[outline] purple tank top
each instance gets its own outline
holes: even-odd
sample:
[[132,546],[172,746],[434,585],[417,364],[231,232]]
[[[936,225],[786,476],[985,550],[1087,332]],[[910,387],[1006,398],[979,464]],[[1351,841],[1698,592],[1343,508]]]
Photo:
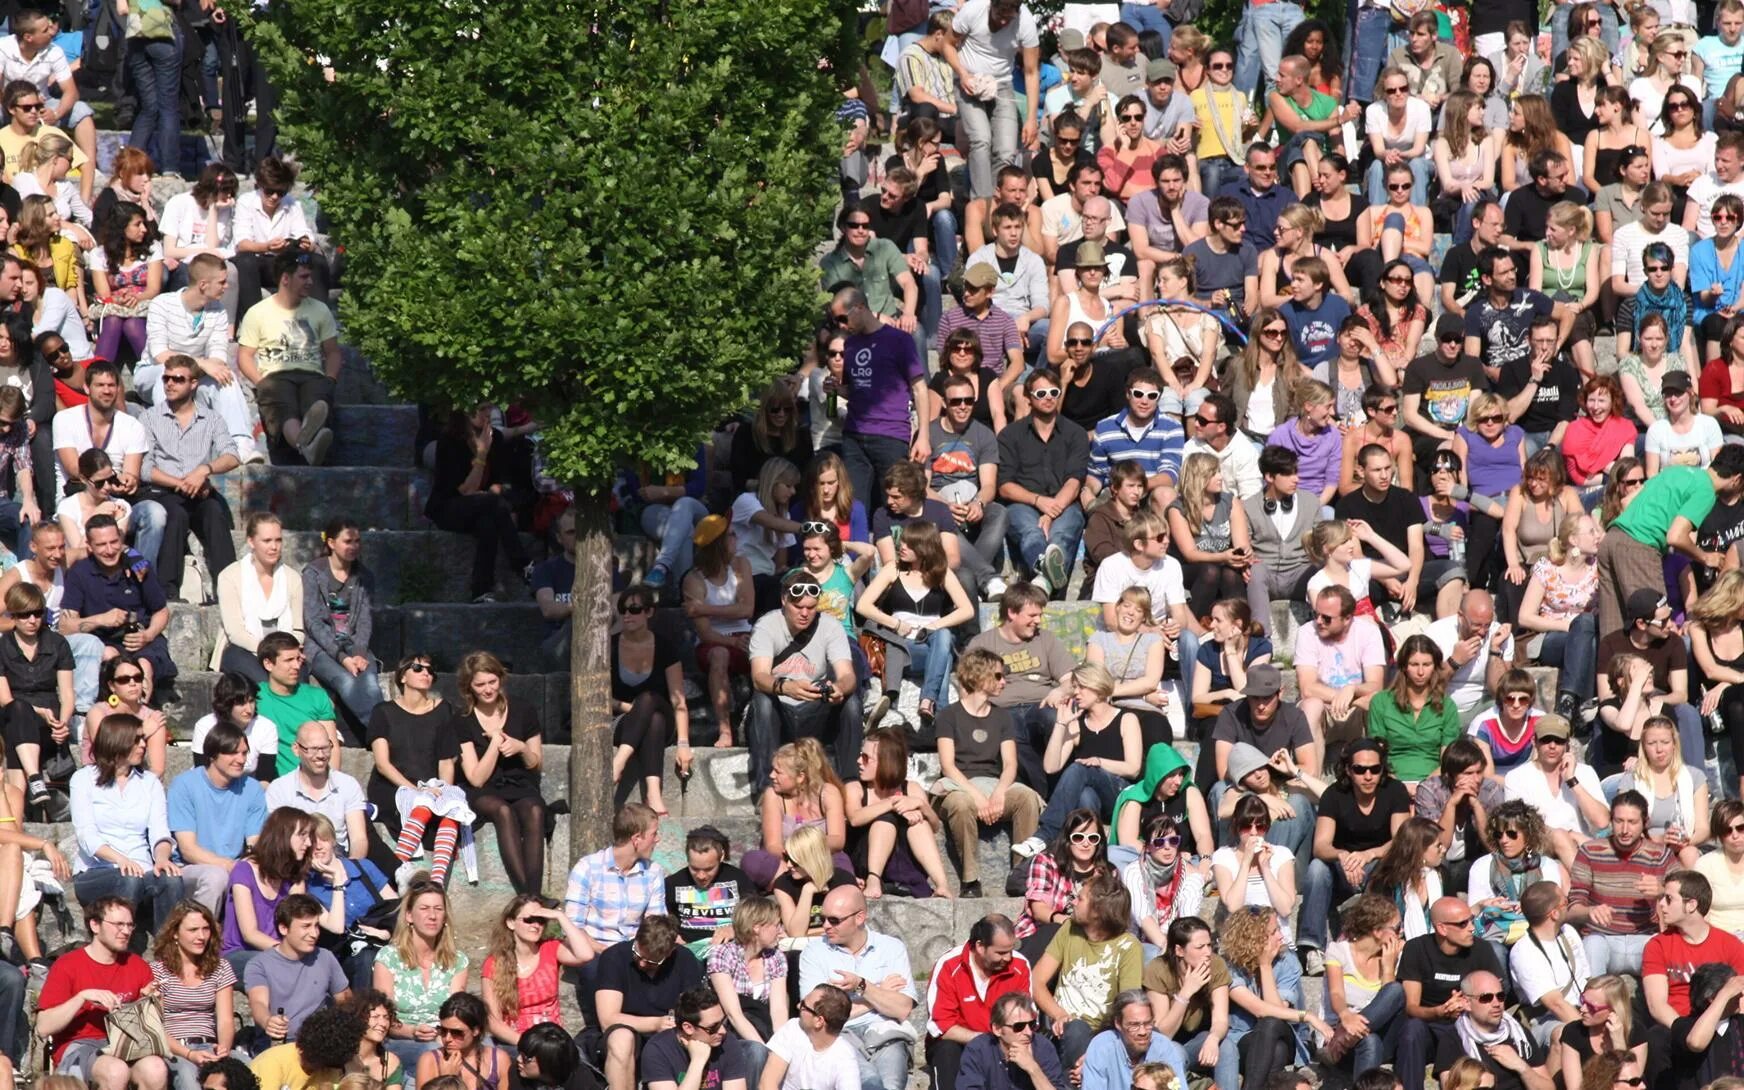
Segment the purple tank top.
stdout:
[[1493,447],[1478,433],[1462,426],[1459,431],[1469,446],[1466,467],[1467,477],[1472,493],[1490,496],[1500,496],[1522,481],[1522,472],[1519,451],[1524,439],[1524,431],[1518,425],[1507,425],[1499,447]]

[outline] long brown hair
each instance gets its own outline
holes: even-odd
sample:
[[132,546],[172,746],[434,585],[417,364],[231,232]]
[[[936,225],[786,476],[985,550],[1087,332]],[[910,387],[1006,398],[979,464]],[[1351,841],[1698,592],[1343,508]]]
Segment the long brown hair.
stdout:
[[222,934],[218,921],[210,910],[198,902],[188,899],[175,905],[153,941],[152,957],[159,962],[171,973],[180,976],[184,967],[184,955],[178,940],[179,929],[184,919],[192,913],[203,916],[211,930],[207,947],[192,966],[203,980],[209,978],[219,965]]
[[1428,700],[1427,707],[1438,713],[1442,710],[1446,695],[1447,685],[1441,671],[1444,657],[1438,645],[1427,636],[1420,633],[1408,637],[1400,644],[1396,658],[1398,669],[1388,690],[1398,708],[1409,714],[1408,694],[1409,684],[1404,667],[1410,658],[1418,654],[1426,654],[1430,656],[1435,666],[1427,686]]
[[[315,827],[311,814],[286,805],[270,811],[249,854],[262,876],[282,884],[302,882],[308,874],[314,845]],[[292,848],[290,839],[300,831],[310,835],[310,848],[299,857]]]
[[942,537],[938,527],[927,519],[916,519],[901,528],[900,541],[912,550],[915,559],[910,569],[921,573],[925,584],[928,588],[935,589],[943,585],[948,567],[948,561],[942,545]]
[[497,928],[492,934],[488,947],[488,956],[494,960],[489,985],[496,999],[502,1019],[512,1024],[519,1012],[518,969],[518,951],[514,922],[528,904],[544,904],[539,896],[532,894],[519,894],[511,900],[500,915]]
[[[805,472],[803,486],[807,513],[810,517],[844,524],[851,520],[854,494],[845,463],[840,456],[832,452],[824,452],[817,455],[809,464]],[[837,493],[834,511],[824,511],[817,499],[817,479],[826,470],[836,473]]]
[[1555,139],[1559,131],[1547,100],[1542,95],[1524,94],[1516,97],[1513,102],[1521,109],[1524,125],[1522,131],[1515,133],[1511,127],[1507,130],[1506,144],[1529,160],[1540,151],[1552,151],[1556,149]]
[[402,897],[402,908],[389,944],[396,950],[403,964],[410,967],[419,965],[417,953],[413,945],[412,911],[416,901],[426,896],[441,897],[444,907],[444,923],[434,945],[434,966],[445,971],[457,969],[459,956],[455,947],[452,905],[443,886],[431,880],[425,872],[412,880]]
[[[763,394],[751,424],[753,438],[759,451],[765,454],[781,454],[793,449],[798,439],[798,411],[794,393],[782,383],[773,383]],[[774,406],[782,406],[786,408],[785,421],[778,433],[772,430],[769,412]]]
[[103,717],[92,743],[92,760],[97,769],[97,786],[106,787],[116,782],[120,774],[128,769],[130,757],[143,732],[143,723],[138,717],[127,713],[116,712]]
[[891,728],[879,727],[865,733],[866,741],[874,743],[877,754],[873,773],[872,788],[882,791],[897,791],[903,789],[907,781],[908,751],[907,743],[902,733]]

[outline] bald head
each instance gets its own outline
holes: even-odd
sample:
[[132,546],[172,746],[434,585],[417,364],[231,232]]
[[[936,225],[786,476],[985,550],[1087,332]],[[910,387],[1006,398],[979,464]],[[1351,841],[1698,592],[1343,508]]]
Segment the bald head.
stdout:
[[311,721],[303,724],[297,731],[294,748],[302,769],[307,775],[324,776],[331,768],[333,759],[332,742],[326,730],[320,723]]
[[1468,997],[1472,997],[1502,991],[1501,981],[1495,974],[1486,970],[1478,970],[1467,974],[1462,980],[1461,989]]
[[1468,626],[1473,629],[1486,630],[1493,621],[1495,614],[1493,598],[1488,590],[1474,589],[1466,592],[1461,601],[1460,613]]
[[1432,924],[1444,924],[1464,919],[1470,914],[1466,902],[1460,898],[1448,896],[1437,899],[1431,906],[1430,915]]
[[843,886],[829,892],[822,901],[822,914],[824,918],[824,938],[834,945],[857,947],[864,936],[866,900],[861,890],[854,886]]

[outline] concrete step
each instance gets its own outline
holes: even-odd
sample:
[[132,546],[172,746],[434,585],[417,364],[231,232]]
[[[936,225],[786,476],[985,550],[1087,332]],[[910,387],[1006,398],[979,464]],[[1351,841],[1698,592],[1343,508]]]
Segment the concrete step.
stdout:
[[[374,577],[373,597],[379,604],[389,606],[411,603],[471,603],[470,580],[475,544],[471,537],[431,528],[404,530],[367,530],[362,534],[362,558]],[[284,560],[294,571],[325,555],[320,530],[284,530]],[[501,587],[523,587],[521,572],[499,553],[498,580]],[[231,534],[238,557],[246,553],[246,535],[239,528]],[[535,536],[522,534],[523,545],[531,552],[537,542]]]
[[337,407],[331,422],[335,440],[328,463],[335,466],[411,467],[415,460],[415,443],[418,427],[418,411],[416,406],[405,404],[347,404],[342,401]]
[[367,529],[394,530],[417,530],[431,528],[423,513],[429,493],[429,476],[413,469],[370,466],[254,466],[243,467],[219,477],[225,497],[239,523],[250,512],[267,509],[278,515],[289,530],[319,530],[334,516],[357,518]]

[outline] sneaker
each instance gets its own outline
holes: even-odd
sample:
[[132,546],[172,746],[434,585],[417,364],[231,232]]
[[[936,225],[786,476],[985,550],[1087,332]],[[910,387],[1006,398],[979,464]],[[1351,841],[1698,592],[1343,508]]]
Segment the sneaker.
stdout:
[[983,887],[979,881],[964,882],[959,891],[959,897],[966,899],[980,899],[984,897]]
[[876,728],[890,711],[892,706],[891,696],[887,693],[880,696],[866,720],[865,729],[869,731]]
[[668,573],[666,567],[656,564],[647,574],[644,580],[645,585],[656,590],[663,588],[668,580]]
[[310,435],[305,442],[299,445],[299,451],[310,466],[323,465],[334,442],[333,432],[329,429],[323,428]]
[[1301,950],[1301,957],[1303,965],[1304,976],[1315,977],[1323,976],[1325,972],[1325,961],[1323,951],[1317,948],[1308,947]]
[[1064,552],[1058,545],[1050,544],[1040,559],[1038,566],[1046,578],[1052,590],[1064,590],[1068,582],[1067,562]]
[[1002,597],[1008,588],[1006,581],[1001,577],[996,575],[989,580],[983,589],[983,598],[987,601],[997,601]]
[[1563,691],[1558,694],[1554,709],[1556,714],[1562,717],[1572,725],[1578,721],[1579,709],[1579,698],[1571,692]]
[[300,434],[305,437],[310,436],[319,431],[325,426],[330,414],[330,406],[325,400],[315,402],[302,418]]
[[30,778],[27,787],[28,802],[32,805],[40,808],[46,806],[51,796],[51,790],[44,777],[39,774]]
[[242,465],[266,464],[268,460],[267,455],[252,438],[235,440]]
[[394,887],[403,894],[413,879],[428,870],[421,860],[414,858],[405,861],[398,867],[394,875]]
[[1011,853],[1024,859],[1032,858],[1047,848],[1047,842],[1037,836],[1033,836],[1011,847]]
[[497,603],[500,597],[494,592],[488,591],[475,596],[471,603],[476,604],[482,604]]

